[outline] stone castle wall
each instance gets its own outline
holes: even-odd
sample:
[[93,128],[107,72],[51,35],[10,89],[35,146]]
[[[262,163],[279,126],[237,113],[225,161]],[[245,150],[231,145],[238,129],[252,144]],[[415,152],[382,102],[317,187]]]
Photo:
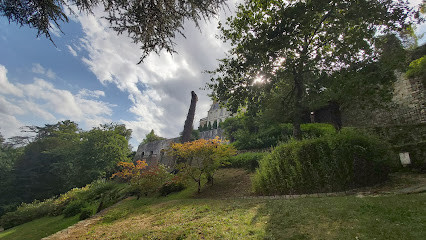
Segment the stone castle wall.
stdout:
[[[138,148],[134,158],[134,162],[138,160],[145,160],[148,166],[155,166],[159,164],[162,164],[169,167],[173,167],[175,165],[174,158],[167,155],[167,151],[169,150],[172,143],[176,143],[180,142],[180,138],[174,138],[172,139],[168,139],[151,142],[144,144],[140,144]],[[212,129],[214,130],[205,131],[200,133],[200,139],[214,139],[217,135],[220,139],[224,139],[223,129]]]
[[405,74],[398,73],[396,82],[394,84],[394,89],[392,101],[388,109],[376,109],[372,110],[358,109],[350,109],[342,112],[342,118],[343,126],[379,126],[400,125],[413,124],[426,123],[426,98],[425,87],[422,83],[422,79],[418,78],[411,79],[406,77]]
[[149,166],[154,166],[160,164],[171,167],[175,165],[173,157],[167,156],[167,151],[170,147],[172,143],[180,142],[180,138],[174,138],[172,139],[168,139],[151,142],[144,144],[140,144],[134,158],[134,161],[141,160],[145,160]]
[[224,132],[222,129],[218,128],[219,129],[214,129],[206,131],[200,132],[200,139],[213,139],[218,136],[221,140],[225,139]]

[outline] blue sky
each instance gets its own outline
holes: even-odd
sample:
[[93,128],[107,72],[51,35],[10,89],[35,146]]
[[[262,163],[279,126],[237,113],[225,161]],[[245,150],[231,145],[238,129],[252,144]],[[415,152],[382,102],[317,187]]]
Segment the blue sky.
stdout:
[[[68,119],[76,121],[82,129],[87,130],[102,123],[116,122],[125,123],[127,127],[133,129],[132,144],[135,148],[148,132],[153,129],[160,135],[166,137],[175,137],[182,131],[190,100],[190,91],[195,90],[199,97],[194,125],[197,127],[199,119],[206,116],[210,103],[207,92],[199,89],[205,85],[209,78],[203,71],[209,69],[214,69],[217,64],[216,59],[222,58],[229,47],[216,38],[218,18],[201,25],[202,33],[190,23],[185,24],[185,34],[187,38],[178,37],[176,41],[178,54],[172,56],[166,53],[149,56],[144,63],[137,65],[140,54],[139,48],[124,35],[120,36],[108,28],[108,23],[101,19],[102,11],[95,11],[95,16],[78,15],[68,23],[60,24],[65,35],[52,28],[52,35],[57,48],[43,36],[36,38],[36,31],[27,27],[20,27],[13,23],[9,24],[5,18],[0,17],[0,132],[7,138],[21,133],[19,127],[26,125],[42,125]],[[225,11],[219,18],[222,22],[231,11]],[[425,33],[425,23],[418,29],[418,33]],[[422,0],[415,0],[411,4],[418,4]]]

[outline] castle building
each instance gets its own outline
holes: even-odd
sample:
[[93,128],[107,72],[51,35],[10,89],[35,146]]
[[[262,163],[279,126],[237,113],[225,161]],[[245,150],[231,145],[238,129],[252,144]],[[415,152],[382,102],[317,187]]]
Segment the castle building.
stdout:
[[225,108],[220,106],[220,104],[218,102],[214,101],[209,110],[208,113],[207,117],[200,119],[200,126],[203,127],[206,125],[211,125],[212,127],[215,121],[218,125],[221,122],[223,122],[232,115],[232,112],[229,111]]

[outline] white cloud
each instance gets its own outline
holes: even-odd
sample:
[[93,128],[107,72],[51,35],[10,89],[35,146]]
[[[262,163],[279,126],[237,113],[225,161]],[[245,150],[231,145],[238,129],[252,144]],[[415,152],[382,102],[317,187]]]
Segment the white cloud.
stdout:
[[17,120],[15,116],[7,114],[1,113],[0,111],[0,120],[1,118],[0,125],[0,131],[4,138],[6,138],[6,139],[13,136],[20,135],[20,130],[19,128],[24,125],[24,124]]
[[34,73],[41,74],[45,74],[45,70],[43,66],[40,65],[42,64],[36,63],[34,65],[33,63],[32,72]]
[[54,79],[56,76],[56,74],[50,69],[49,68],[46,72],[46,76],[51,79]]
[[32,68],[32,72],[35,73],[43,75],[51,79],[53,79],[56,77],[56,73],[51,69],[47,69],[47,71],[42,65],[38,63],[34,63]]
[[78,93],[78,95],[76,96],[83,97],[89,97],[98,98],[102,96],[103,97],[105,96],[105,92],[104,92],[100,90],[95,90],[81,89]]
[[55,24],[51,24],[49,30],[50,33],[57,37],[61,37],[61,31]]
[[[80,90],[78,94],[74,94],[70,91],[56,88],[52,83],[40,78],[34,78],[34,82],[27,84],[23,84],[19,83],[13,84],[9,82],[6,75],[7,70],[4,66],[0,65],[0,93],[5,94],[9,94],[14,93],[14,97],[10,98],[0,95],[0,118],[1,116],[0,126],[2,133],[6,138],[19,133],[19,127],[23,125],[16,117],[18,115],[24,119],[25,117],[36,118],[51,122],[68,119],[84,124],[86,129],[96,126],[102,123],[112,122],[110,118],[113,112],[112,107],[116,106],[105,102],[92,99],[101,96],[105,96],[105,92],[98,90],[92,91],[85,89]],[[43,68],[34,64],[34,71],[38,71]]]
[[[215,68],[217,59],[223,57],[227,47],[218,39],[214,37],[218,32],[216,18],[207,23],[201,23],[202,33],[190,23],[185,25],[185,34],[187,38],[180,37],[176,39],[178,54],[172,55],[163,52],[158,55],[152,54],[140,65],[135,64],[139,61],[141,53],[138,46],[132,42],[126,35],[117,36],[116,32],[109,28],[109,23],[101,17],[103,12],[96,10],[94,16],[82,15],[78,18],[82,26],[85,36],[80,41],[83,48],[87,53],[87,57],[82,57],[82,60],[96,76],[102,84],[114,84],[122,91],[128,94],[128,98],[132,103],[128,111],[133,114],[134,119],[122,119],[121,122],[126,124],[129,128],[133,129],[133,138],[140,142],[152,128],[160,135],[167,137],[176,137],[183,129],[184,122],[188,111],[192,89],[196,92],[199,98],[194,124],[197,128],[199,119],[207,114],[210,103],[210,99],[206,96],[208,92],[199,90],[208,80],[209,76],[201,73],[202,71]],[[224,15],[220,17],[223,22]]]
[[4,94],[8,94],[18,96],[22,96],[23,94],[22,90],[18,88],[9,82],[7,78],[7,69],[2,65],[0,65],[0,93]]
[[75,57],[77,56],[77,53],[70,45],[66,45],[70,53]]
[[24,113],[24,111],[20,107],[13,104],[6,100],[4,97],[0,96],[0,113],[11,115],[20,115]]

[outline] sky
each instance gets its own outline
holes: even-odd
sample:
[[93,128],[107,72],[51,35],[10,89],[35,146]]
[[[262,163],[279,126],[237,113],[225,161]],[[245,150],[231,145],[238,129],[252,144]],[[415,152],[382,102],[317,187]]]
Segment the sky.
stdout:
[[[182,130],[190,103],[192,90],[197,93],[198,99],[194,127],[198,127],[199,119],[206,116],[212,100],[206,95],[210,92],[202,89],[209,80],[209,75],[203,71],[216,69],[218,59],[223,58],[230,46],[215,37],[220,33],[217,29],[218,21],[222,22],[232,14],[236,0],[228,1],[229,8],[224,9],[219,16],[201,24],[201,31],[190,22],[185,22],[184,38],[180,36],[176,38],[176,49],[178,53],[173,55],[163,52],[159,55],[152,54],[142,63],[138,65],[141,50],[125,35],[117,35],[101,17],[103,12],[95,9],[94,15],[81,14],[71,18],[70,22],[61,24],[62,33],[56,29],[51,30],[56,47],[44,36],[36,37],[36,30],[10,23],[4,17],[0,17],[0,132],[6,138],[22,134],[19,127],[30,125],[42,126],[69,119],[78,123],[80,128],[88,130],[101,124],[113,122],[123,124],[133,130],[131,143],[134,150],[152,128],[156,134],[166,138],[177,137]],[[417,29],[417,33],[426,33],[426,23]],[[422,0],[410,0],[411,5],[418,5]]]

